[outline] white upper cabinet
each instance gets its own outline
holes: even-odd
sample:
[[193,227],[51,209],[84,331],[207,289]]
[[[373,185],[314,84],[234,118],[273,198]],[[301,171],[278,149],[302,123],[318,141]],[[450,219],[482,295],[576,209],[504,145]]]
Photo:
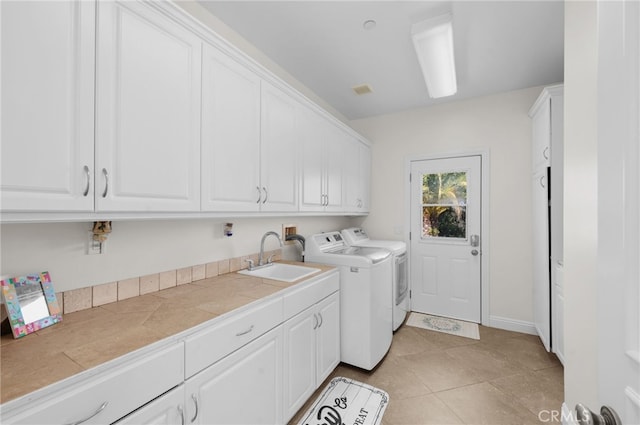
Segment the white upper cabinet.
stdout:
[[95,2],[43,1],[39,2],[5,1],[0,3],[1,13],[2,51],[2,106],[1,205],[3,211],[92,211],[94,206],[93,196],[94,150],[94,106]]
[[298,138],[296,124],[296,104],[294,100],[282,91],[263,81],[262,86],[261,141],[260,149],[261,157],[260,175],[261,173],[260,187],[262,191],[261,207],[262,211],[280,211],[285,212],[298,210],[298,171]]
[[207,211],[259,211],[262,192],[260,185],[260,78],[254,73],[214,47],[205,43],[203,51],[202,140],[202,210]]
[[562,147],[563,119],[563,89],[562,84],[545,88],[530,110],[529,115],[532,120],[532,147],[533,169],[534,173],[542,167],[547,167],[552,165],[557,166],[561,165],[561,157],[553,164],[552,154],[558,153],[558,146]]
[[197,211],[200,207],[200,111],[201,77],[201,41],[194,33],[143,3],[102,1],[98,3],[96,113],[96,209],[102,211]]
[[344,173],[345,179],[344,190],[345,198],[344,202],[346,211],[351,212],[368,212],[369,206],[369,201],[371,161],[371,154],[370,147],[354,138],[350,138],[345,148],[345,164]]
[[346,135],[342,131],[320,116],[305,108],[300,108],[298,114],[302,151],[300,157],[301,174],[300,205],[300,211],[320,212],[343,211],[343,175],[344,151]]
[[88,0],[56,1],[0,1],[2,82],[0,206],[3,222],[104,220],[121,218],[184,217],[237,213],[367,213],[368,207],[370,152],[344,126],[188,16],[182,9],[167,1]]
[[202,210],[207,211],[233,211],[244,212],[275,211],[282,212],[297,211],[297,144],[295,118],[295,103],[288,95],[260,79],[257,74],[214,47],[205,44],[203,63],[203,116],[202,151]]

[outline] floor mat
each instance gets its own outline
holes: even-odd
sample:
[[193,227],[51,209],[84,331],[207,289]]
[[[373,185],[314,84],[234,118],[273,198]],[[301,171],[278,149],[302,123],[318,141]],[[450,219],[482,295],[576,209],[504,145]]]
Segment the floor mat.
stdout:
[[351,379],[342,377],[337,377],[332,379],[320,395],[298,423],[298,425],[341,424],[376,425],[380,424],[385,410],[389,401],[389,396],[385,391]]
[[410,326],[418,327],[439,332],[441,332],[478,340],[480,339],[478,325],[475,323],[424,314],[421,313],[411,312],[406,324]]

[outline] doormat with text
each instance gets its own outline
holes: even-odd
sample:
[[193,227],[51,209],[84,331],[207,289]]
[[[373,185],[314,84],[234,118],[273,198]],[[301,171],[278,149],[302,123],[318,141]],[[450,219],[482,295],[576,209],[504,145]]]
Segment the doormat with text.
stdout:
[[381,423],[382,417],[389,401],[388,393],[372,386],[345,377],[337,377],[332,379],[320,395],[298,423],[298,425],[352,425],[377,425]]
[[446,333],[458,336],[479,340],[480,338],[478,325],[475,323],[448,318],[429,315],[415,312],[411,312],[409,317],[405,325],[417,327],[429,330]]

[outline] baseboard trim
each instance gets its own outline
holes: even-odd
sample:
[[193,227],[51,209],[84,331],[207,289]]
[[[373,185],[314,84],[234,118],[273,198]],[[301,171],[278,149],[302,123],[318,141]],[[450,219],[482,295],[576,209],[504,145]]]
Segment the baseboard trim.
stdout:
[[519,320],[496,316],[491,315],[489,318],[489,322],[487,326],[498,328],[500,329],[518,332],[534,335],[538,335],[534,323]]

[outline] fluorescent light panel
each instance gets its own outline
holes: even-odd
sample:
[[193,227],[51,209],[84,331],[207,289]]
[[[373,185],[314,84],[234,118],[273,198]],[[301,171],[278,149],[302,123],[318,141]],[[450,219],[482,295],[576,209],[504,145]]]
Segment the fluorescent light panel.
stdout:
[[412,36],[414,45],[430,96],[434,98],[446,97],[456,93],[457,89],[453,43],[452,20],[451,13],[443,15],[412,25]]

